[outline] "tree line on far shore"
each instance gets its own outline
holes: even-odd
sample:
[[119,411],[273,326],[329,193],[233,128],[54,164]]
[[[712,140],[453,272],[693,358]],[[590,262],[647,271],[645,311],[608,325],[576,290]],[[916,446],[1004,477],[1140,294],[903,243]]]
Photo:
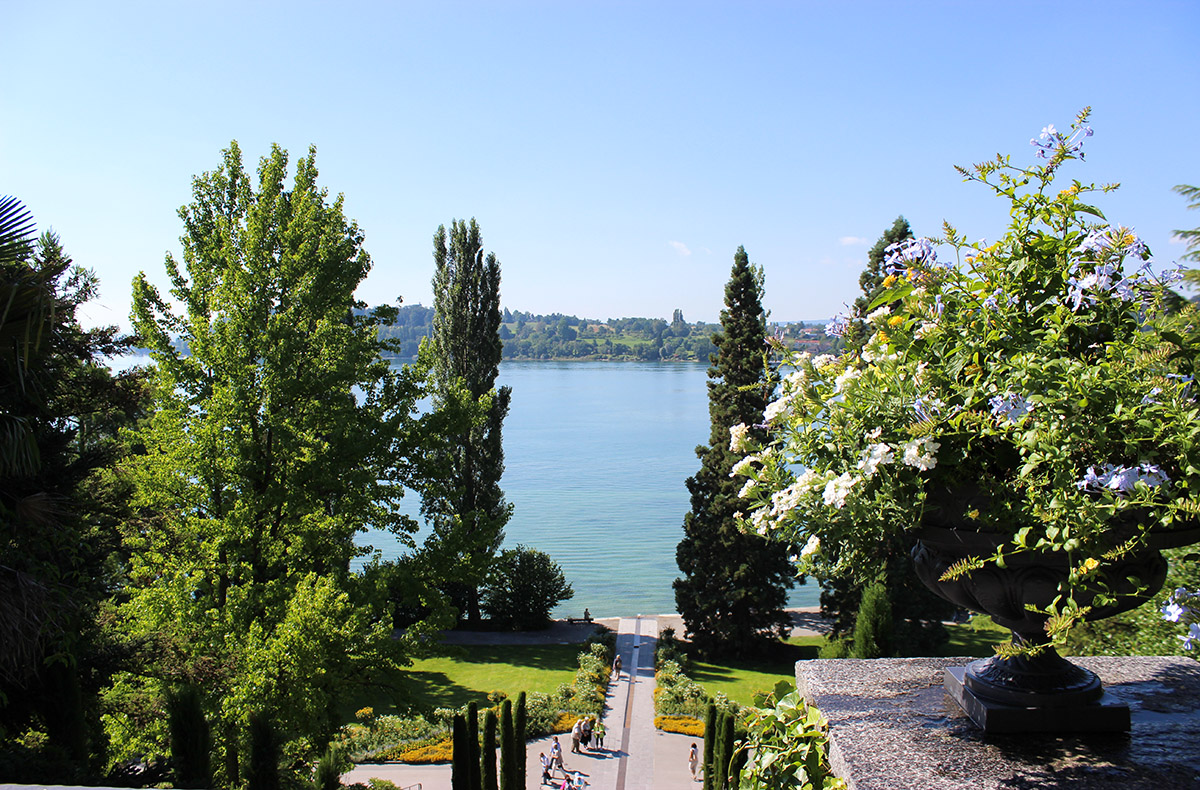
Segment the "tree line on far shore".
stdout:
[[[502,344],[502,358],[516,360],[560,360],[567,359],[707,361],[717,350],[711,338],[722,329],[720,324],[686,321],[681,310],[676,309],[670,322],[660,318],[633,317],[601,319],[583,318],[559,313],[539,314],[504,308],[498,331]],[[430,335],[433,324],[433,309],[418,304],[399,306],[395,321],[379,329],[381,337],[399,342],[398,359],[416,359],[422,339]],[[841,339],[826,335],[821,322],[768,323],[768,332],[788,344],[815,353],[835,353],[840,349]]]

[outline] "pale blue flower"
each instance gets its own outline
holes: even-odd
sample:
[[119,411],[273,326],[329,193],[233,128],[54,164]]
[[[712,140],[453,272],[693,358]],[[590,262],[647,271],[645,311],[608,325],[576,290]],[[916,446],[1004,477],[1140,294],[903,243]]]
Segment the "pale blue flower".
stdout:
[[1172,622],[1179,622],[1188,615],[1189,609],[1176,601],[1172,600],[1165,605],[1161,609],[1164,620]]
[[1024,419],[1030,412],[1033,406],[1028,399],[1011,392],[1007,392],[1002,395],[993,396],[989,402],[992,412],[1000,421],[1015,424]]
[[1188,634],[1178,636],[1183,642],[1183,647],[1188,650],[1193,650],[1195,642],[1200,641],[1200,624],[1193,623],[1189,627]]
[[826,334],[833,337],[842,337],[848,330],[849,323],[847,318],[839,314],[832,319],[825,327]]

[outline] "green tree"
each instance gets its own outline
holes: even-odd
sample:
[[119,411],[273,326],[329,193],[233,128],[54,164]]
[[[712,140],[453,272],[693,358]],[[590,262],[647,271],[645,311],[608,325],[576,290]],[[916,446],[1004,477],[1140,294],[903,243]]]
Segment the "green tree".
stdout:
[[544,552],[518,545],[515,549],[503,550],[489,572],[488,580],[482,590],[482,607],[494,623],[516,630],[533,630],[548,627],[550,620],[550,613],[558,604],[573,597],[573,588],[567,581],[560,567]]
[[353,540],[370,525],[409,542],[416,525],[397,510],[416,441],[412,418],[422,378],[410,369],[393,370],[381,356],[392,347],[378,338],[378,326],[394,319],[395,309],[366,310],[352,295],[371,267],[358,226],[344,218],[342,196],[332,200],[318,184],[314,150],[298,162],[290,190],[287,185],[287,154],[276,145],[259,164],[257,186],[243,167],[240,149],[232,143],[218,169],[193,179],[193,202],[181,209],[183,266],[169,253],[165,263],[180,316],[141,273],[134,281],[133,324],[154,361],[154,412],[133,438],[143,452],[129,467],[141,516],[126,536],[134,553],[123,626],[134,636],[160,644],[158,678],[187,677],[201,682],[225,758],[219,783],[239,784],[237,729],[250,711],[260,709],[273,720],[285,742],[319,755],[336,725],[335,704],[339,691],[403,660],[404,643],[392,639],[390,623],[373,581],[351,571],[351,560],[368,552]]
[[853,350],[861,349],[870,337],[871,329],[863,319],[869,311],[869,306],[883,290],[883,282],[887,275],[884,264],[888,254],[887,249],[892,245],[914,237],[910,226],[904,216],[899,216],[881,236],[868,252],[867,264],[860,276],[859,282],[862,293],[855,301],[851,315],[851,319],[845,338],[846,348]]
[[[74,265],[54,234],[46,233],[34,244],[32,217],[16,199],[0,199],[0,652],[0,773],[13,780],[77,783],[96,776],[105,754],[96,695],[117,654],[111,633],[100,627],[97,617],[103,602],[121,582],[120,520],[125,517],[126,492],[112,474],[125,453],[117,433],[141,416],[145,377],[136,371],[114,377],[103,358],[129,350],[132,341],[118,338],[116,327],[82,329],[76,310],[98,292],[94,273]],[[15,757],[36,774],[19,778],[9,759]],[[26,731],[25,745],[45,738],[45,748],[24,746],[14,739]]]
[[426,545],[429,560],[440,564],[460,606],[472,623],[481,620],[479,588],[503,539],[503,530],[512,512],[499,484],[503,471],[502,424],[510,406],[511,388],[494,386],[502,355],[499,262],[493,252],[484,256],[481,231],[474,219],[439,227],[434,238],[434,321],[432,334],[422,348],[433,375],[436,434],[444,440],[429,453],[426,479],[422,489],[422,512],[433,527]]
[[778,379],[766,366],[766,314],[762,306],[763,276],[761,268],[752,266],[744,249],[739,247],[725,292],[725,308],[721,314],[722,331],[712,337],[718,350],[708,371],[709,407],[711,426],[709,445],[696,448],[702,465],[698,473],[685,483],[691,495],[691,509],[684,519],[685,536],[677,547],[676,561],[684,576],[674,581],[677,606],[693,642],[706,654],[743,655],[754,652],[765,638],[783,634],[790,623],[784,608],[795,575],[787,556],[787,547],[741,531],[738,522],[740,483],[730,477],[730,469],[742,457],[731,449],[731,428],[740,424],[761,439],[764,411]]

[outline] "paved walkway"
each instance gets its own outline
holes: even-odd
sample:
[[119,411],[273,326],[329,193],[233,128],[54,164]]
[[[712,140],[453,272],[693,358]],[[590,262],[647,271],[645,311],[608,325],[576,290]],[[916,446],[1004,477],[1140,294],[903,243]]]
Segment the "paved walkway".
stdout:
[[[582,774],[589,790],[685,790],[699,785],[691,779],[686,756],[692,741],[703,747],[700,739],[657,731],[653,725],[654,653],[658,632],[658,617],[621,618],[617,626],[616,650],[622,659],[623,670],[619,679],[610,681],[603,719],[607,731],[605,748],[572,755],[569,733],[559,736],[563,746],[565,767],[569,772]],[[403,789],[421,784],[421,790],[449,790],[451,770],[449,765],[418,766],[401,764],[358,765],[342,778],[343,783],[364,782],[371,777],[390,780]],[[549,753],[551,738],[529,741],[527,751],[527,790],[541,788],[539,753]]]

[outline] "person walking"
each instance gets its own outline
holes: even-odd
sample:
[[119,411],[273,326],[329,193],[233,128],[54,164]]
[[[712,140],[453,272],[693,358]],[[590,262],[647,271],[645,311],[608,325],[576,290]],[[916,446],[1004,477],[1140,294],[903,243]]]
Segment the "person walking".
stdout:
[[583,748],[590,751],[590,747],[593,731],[593,721],[591,717],[588,717],[583,723],[582,727],[581,740]]
[[606,730],[601,720],[598,719],[593,730],[593,735],[596,742],[596,748],[600,750],[604,749],[604,737]]
[[542,752],[539,757],[542,768],[541,784],[543,785],[551,783],[551,775],[552,759]]
[[622,666],[621,658],[619,653],[615,654],[612,666],[612,677],[614,681],[619,680]]
[[698,771],[699,757],[697,744],[693,742],[691,745],[688,757],[688,762],[693,781],[699,781]]
[[551,768],[557,767],[561,771],[565,772],[565,768],[563,762],[562,748],[557,735],[555,735],[552,740],[551,753],[550,751]]

